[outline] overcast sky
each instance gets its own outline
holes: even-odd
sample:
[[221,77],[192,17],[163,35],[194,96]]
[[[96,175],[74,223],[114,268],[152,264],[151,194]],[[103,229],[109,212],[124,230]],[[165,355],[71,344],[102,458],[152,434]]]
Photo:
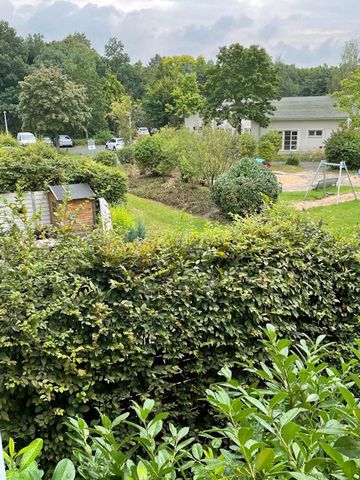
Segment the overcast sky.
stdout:
[[208,59],[215,57],[219,46],[238,42],[244,45],[257,44],[263,45],[273,57],[281,56],[284,61],[303,66],[311,66],[325,63],[338,64],[342,47],[345,41],[351,39],[360,39],[360,0],[0,0],[0,17],[10,22],[21,35],[38,32],[43,33],[46,40],[59,39],[75,31],[84,32],[91,40],[95,48],[103,53],[103,47],[110,36],[116,36],[122,40],[133,61],[140,59],[146,63],[156,53],[163,55],[191,54],[196,56],[202,54]]

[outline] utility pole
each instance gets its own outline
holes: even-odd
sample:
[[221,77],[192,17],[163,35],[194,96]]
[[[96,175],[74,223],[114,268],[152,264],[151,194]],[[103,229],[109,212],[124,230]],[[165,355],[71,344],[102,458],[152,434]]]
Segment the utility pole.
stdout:
[[7,135],[9,134],[8,129],[7,118],[6,114],[8,113],[5,111],[3,111],[5,126],[6,133]]

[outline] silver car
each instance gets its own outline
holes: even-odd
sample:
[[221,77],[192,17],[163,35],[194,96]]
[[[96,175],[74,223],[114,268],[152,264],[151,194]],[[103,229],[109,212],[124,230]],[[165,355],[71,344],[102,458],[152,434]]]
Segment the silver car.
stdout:
[[73,147],[74,145],[74,143],[71,137],[67,135],[59,135],[57,138],[57,142],[59,147]]

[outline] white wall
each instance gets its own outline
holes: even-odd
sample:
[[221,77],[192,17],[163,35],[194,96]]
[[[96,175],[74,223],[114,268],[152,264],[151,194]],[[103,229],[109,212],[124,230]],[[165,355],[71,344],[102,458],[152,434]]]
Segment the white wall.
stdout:
[[[276,130],[280,131],[287,130],[298,130],[298,142],[297,151],[306,152],[323,148],[325,140],[330,136],[332,132],[338,128],[339,122],[335,120],[320,120],[312,121],[308,120],[302,121],[274,121],[270,123],[268,127],[264,128],[260,127],[257,123],[253,122],[251,131],[257,139],[264,133],[271,130]],[[308,130],[323,130],[323,134],[322,137],[309,137]]]

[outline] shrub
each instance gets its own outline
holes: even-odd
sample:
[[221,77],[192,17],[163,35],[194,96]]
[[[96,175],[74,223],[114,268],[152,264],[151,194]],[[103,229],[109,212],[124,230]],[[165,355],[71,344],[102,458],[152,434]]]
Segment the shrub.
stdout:
[[145,225],[143,221],[138,221],[135,226],[129,229],[126,233],[124,238],[125,242],[133,242],[137,240],[144,240],[146,236],[146,229]]
[[110,202],[116,202],[123,201],[127,190],[126,176],[118,168],[102,165],[87,157],[78,157],[62,154],[52,147],[45,144],[38,143],[25,148],[14,148],[0,149],[0,193],[13,192],[20,188],[27,191],[45,190],[51,185],[87,182],[99,196],[103,196]]
[[18,143],[16,139],[10,135],[9,135],[5,133],[0,133],[0,147],[14,146],[14,147],[18,146]]
[[190,132],[182,135],[180,146],[180,169],[182,177],[185,181],[191,180],[197,183],[203,183],[209,186],[213,184],[216,178],[223,173],[238,160],[237,137],[227,130],[219,128],[205,127],[198,133]]
[[258,147],[258,156],[270,162],[272,162],[276,157],[277,153],[281,147],[282,139],[281,133],[277,131],[270,131],[265,133],[260,137]]
[[[223,365],[233,366],[245,359],[260,361],[265,357],[262,328],[268,321],[276,325],[280,336],[290,336],[298,344],[303,333],[313,338],[325,333],[330,341],[337,342],[331,357],[347,348],[358,329],[360,264],[357,245],[339,241],[299,214],[271,212],[204,235],[168,240],[161,243],[150,241],[128,243],[97,233],[84,238],[60,237],[55,245],[45,243],[40,249],[33,238],[20,231],[0,239],[0,294],[1,316],[0,371],[0,429],[8,435],[16,434],[19,441],[41,436],[47,446],[44,455],[60,457],[68,447],[62,424],[65,418],[81,413],[90,422],[96,418],[95,407],[115,416],[128,407],[130,400],[142,401],[145,395],[152,396],[160,407],[171,412],[173,418],[201,429],[208,407],[202,400],[206,388],[219,379],[217,373]],[[248,374],[240,371],[245,383]]]
[[[330,356],[331,346],[323,344],[323,337],[318,337],[315,341],[303,340],[296,347],[291,340],[278,338],[272,324],[264,331],[269,338],[263,342],[265,357],[263,364],[245,360],[241,364],[253,374],[255,382],[251,387],[233,377],[230,369],[226,367],[220,372],[227,380],[207,391],[207,402],[217,415],[212,421],[212,429],[199,436],[198,442],[189,435],[189,427],[177,428],[167,420],[168,413],[156,413],[154,400],[147,399],[142,405],[135,403],[132,409],[138,418],[129,425],[127,419],[131,412],[124,412],[112,421],[105,415],[100,415],[100,424],[91,429],[82,419],[70,419],[68,426],[73,443],[74,455],[80,476],[85,479],[101,480],[105,478],[140,478],[135,473],[140,472],[144,478],[168,478],[197,479],[304,479],[354,478],[360,463],[360,444],[357,433],[360,427],[359,416],[353,413],[358,411],[359,398],[351,392],[354,382],[360,385],[355,372],[359,369],[360,348],[354,349],[352,363],[343,362],[341,371],[324,361],[324,356]],[[129,431],[125,439],[120,433],[126,425]],[[112,452],[121,450],[129,455],[115,456]]]
[[244,157],[253,158],[256,156],[257,146],[256,140],[254,136],[249,132],[246,132],[239,135],[237,144],[240,157],[241,158],[246,158]]
[[133,164],[134,162],[134,148],[130,146],[126,147],[124,147],[117,151],[117,156],[120,163],[125,164]]
[[346,162],[348,167],[356,169],[360,168],[360,130],[338,130],[340,131],[333,132],[329,138],[325,143],[325,149],[326,157],[329,162],[338,163],[342,161]]
[[135,227],[135,222],[133,217],[124,205],[119,205],[111,208],[111,218],[113,226],[114,231],[120,234],[125,234],[129,230]]
[[262,211],[265,204],[276,202],[280,191],[279,185],[275,176],[270,170],[257,163],[252,159],[243,159],[218,178],[212,189],[212,196],[215,203],[224,215],[237,214],[242,216]]
[[286,159],[285,164],[288,165],[292,165],[296,166],[300,164],[300,158],[297,156],[293,154],[289,154]]
[[101,150],[95,153],[94,160],[105,165],[110,166],[116,166],[118,162],[118,159],[116,153],[106,150]]
[[172,151],[166,138],[163,138],[160,133],[156,135],[145,137],[139,140],[135,146],[134,153],[135,160],[140,169],[144,173],[163,175],[170,173],[176,165],[176,156],[174,151]]

